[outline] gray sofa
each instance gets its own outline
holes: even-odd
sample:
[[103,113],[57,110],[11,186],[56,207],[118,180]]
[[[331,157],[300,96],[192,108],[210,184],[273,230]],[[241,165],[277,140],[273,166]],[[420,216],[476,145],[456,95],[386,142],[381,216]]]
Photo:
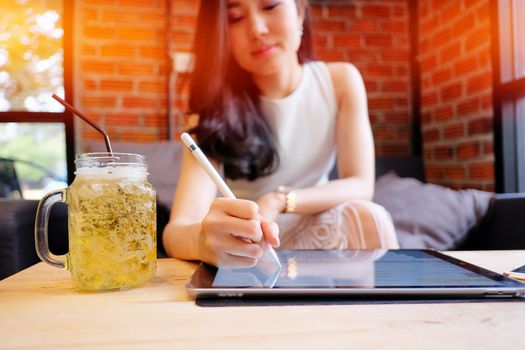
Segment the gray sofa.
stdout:
[[[467,249],[471,250],[494,249],[525,249],[525,194],[497,194],[492,199],[488,208],[481,218],[462,235],[462,239],[455,244],[452,249]],[[0,280],[7,277],[38,262],[39,259],[36,254],[34,244],[34,222],[38,201],[0,199]],[[424,181],[423,165],[419,158],[411,157],[403,158],[378,158],[376,162],[376,175],[379,177],[392,170],[402,177],[411,177]],[[67,207],[62,204],[58,204],[53,207],[50,217],[49,238],[50,250],[55,254],[63,254],[67,252]],[[157,229],[159,235],[169,218],[169,211],[166,205],[158,202]],[[162,245],[158,244],[159,257],[165,256]],[[335,168],[332,177],[338,176]]]

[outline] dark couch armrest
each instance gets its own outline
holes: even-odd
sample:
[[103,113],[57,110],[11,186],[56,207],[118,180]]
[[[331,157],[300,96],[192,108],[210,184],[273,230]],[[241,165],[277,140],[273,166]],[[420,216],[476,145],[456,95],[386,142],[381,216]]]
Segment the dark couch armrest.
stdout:
[[[35,248],[34,239],[34,228],[36,212],[38,201],[34,200],[18,200],[0,199],[0,280],[34,264],[39,261]],[[51,252],[61,255],[67,253],[67,209],[64,204],[60,203],[53,207],[50,213],[49,224],[49,243]]]
[[525,193],[516,193],[512,194],[496,194],[494,199],[488,212],[481,222],[468,233],[467,240],[458,248],[463,250],[492,249],[498,250],[511,249],[525,249]]

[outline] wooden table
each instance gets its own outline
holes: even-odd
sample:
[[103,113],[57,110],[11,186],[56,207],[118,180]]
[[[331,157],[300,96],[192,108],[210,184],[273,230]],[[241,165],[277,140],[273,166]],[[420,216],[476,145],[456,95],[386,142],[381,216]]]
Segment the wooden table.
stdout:
[[[78,292],[72,285],[68,271],[56,269],[41,263],[0,282],[0,349],[71,349],[92,348],[115,349],[155,349],[159,348],[202,349],[329,349],[333,348],[468,349],[524,349],[525,302],[511,302],[411,304],[369,304],[259,307],[199,307],[187,296],[184,286],[197,265],[173,259],[164,259],[159,261],[156,277],[147,287],[117,292],[95,293]],[[454,252],[449,254],[499,272],[505,271],[525,263],[525,251],[487,251],[483,252]]]

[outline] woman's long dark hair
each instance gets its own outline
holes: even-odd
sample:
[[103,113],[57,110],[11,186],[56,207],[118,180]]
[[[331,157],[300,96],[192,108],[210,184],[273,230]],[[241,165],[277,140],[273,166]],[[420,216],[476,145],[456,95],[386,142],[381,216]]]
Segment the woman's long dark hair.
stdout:
[[[271,174],[279,164],[277,146],[272,131],[266,118],[260,107],[260,92],[249,74],[236,63],[229,51],[227,0],[201,0],[194,43],[195,63],[191,78],[189,103],[190,113],[199,114],[199,124],[188,132],[196,135],[199,145],[208,156],[223,164],[226,178],[234,179],[244,179],[253,180],[259,177]],[[299,63],[312,58],[311,34],[309,13],[306,1],[296,0],[303,4],[304,18],[302,42],[298,51]]]

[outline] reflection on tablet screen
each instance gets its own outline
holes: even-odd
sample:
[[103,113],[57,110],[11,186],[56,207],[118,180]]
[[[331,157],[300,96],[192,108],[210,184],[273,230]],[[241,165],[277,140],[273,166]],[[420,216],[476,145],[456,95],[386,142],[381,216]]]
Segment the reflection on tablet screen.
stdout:
[[218,269],[212,284],[214,288],[234,287],[249,288],[253,287],[280,288],[381,288],[394,287],[461,287],[465,286],[492,287],[504,286],[504,284],[481,275],[462,267],[441,259],[424,251],[410,250],[332,251],[302,250],[304,251],[277,251],[282,267],[278,268],[273,264],[262,261],[252,268],[236,269]]

